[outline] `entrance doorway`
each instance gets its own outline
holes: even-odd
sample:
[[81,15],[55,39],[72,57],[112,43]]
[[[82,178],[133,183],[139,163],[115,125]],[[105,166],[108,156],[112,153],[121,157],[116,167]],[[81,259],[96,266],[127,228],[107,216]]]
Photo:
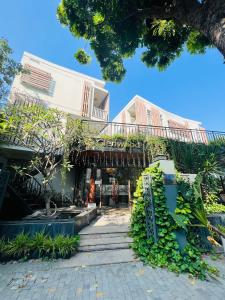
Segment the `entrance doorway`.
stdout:
[[128,207],[130,202],[132,193],[132,183],[134,179],[135,183],[138,175],[141,171],[136,169],[128,168],[103,168],[99,169],[95,168],[86,168],[85,181],[83,192],[83,199],[85,199],[86,205],[89,206],[93,205],[100,206],[123,207]]

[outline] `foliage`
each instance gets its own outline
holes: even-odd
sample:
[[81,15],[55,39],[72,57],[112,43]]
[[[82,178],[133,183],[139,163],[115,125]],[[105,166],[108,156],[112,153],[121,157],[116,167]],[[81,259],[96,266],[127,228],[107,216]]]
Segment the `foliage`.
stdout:
[[57,168],[61,166],[62,174],[62,179],[65,178],[65,173],[73,167],[69,161],[70,154],[74,151],[79,152],[84,149],[85,146],[91,144],[92,140],[89,133],[88,129],[83,126],[80,120],[75,120],[69,115],[63,112],[53,108],[48,108],[40,104],[20,105],[10,104],[5,108],[6,122],[6,128],[4,131],[4,135],[10,139],[13,138],[19,141],[20,145],[30,148],[33,153],[32,159],[25,165],[21,167],[17,165],[13,166],[16,172],[21,176],[26,176],[31,177],[38,174],[41,179],[42,189],[45,199],[47,212],[48,212],[51,200],[51,196],[48,192],[53,191],[52,182],[56,173]]
[[202,226],[206,228],[211,232],[219,235],[225,238],[225,234],[218,229],[218,228],[211,224],[209,220],[207,219],[207,215],[203,205],[203,203],[201,208],[199,208],[195,209],[194,213],[193,213],[197,220],[199,221],[200,225],[197,224],[196,226]]
[[211,203],[213,204],[208,204],[204,205],[204,208],[207,214],[225,213],[225,205],[217,203]]
[[225,226],[221,225],[218,225],[218,229],[224,234],[225,234]]
[[137,188],[135,194],[134,209],[133,207],[131,222],[131,232],[134,242],[133,247],[141,259],[153,266],[166,267],[171,271],[178,273],[187,272],[201,279],[205,279],[207,272],[215,272],[216,270],[208,266],[208,264],[201,259],[199,250],[189,241],[186,247],[180,251],[175,232],[181,228],[187,230],[187,226],[193,217],[190,204],[185,201],[185,197],[180,192],[178,195],[178,204],[174,215],[175,219],[169,214],[166,202],[165,193],[163,182],[163,174],[157,165],[146,169],[143,174],[149,173],[153,179],[152,186],[155,210],[155,215],[158,232],[158,240],[155,244],[152,236],[148,241],[146,234],[145,211],[145,206],[143,196],[142,176],[137,182]]
[[74,55],[75,59],[80,63],[82,64],[86,64],[90,63],[91,59],[91,58],[83,49],[79,49]]
[[4,104],[6,103],[9,90],[9,88],[12,82],[15,75],[19,74],[22,70],[22,65],[16,62],[11,58],[12,52],[12,50],[8,44],[7,40],[0,38],[0,107]]
[[189,53],[194,54],[204,54],[206,50],[206,48],[210,46],[209,43],[208,39],[197,31],[193,31],[191,32],[190,33],[186,44],[187,46],[187,50],[188,48]]
[[6,254],[10,256],[10,257],[21,258],[19,257],[23,258],[27,257],[30,255],[30,251],[32,251],[32,244],[31,240],[27,234],[21,233],[19,234],[18,234],[14,240],[10,241],[7,243],[5,248]]
[[209,188],[209,192],[218,192],[219,184],[218,176],[222,175],[225,168],[224,154],[225,148],[225,142],[221,139],[208,144],[198,143],[187,143],[175,140],[165,138],[158,136],[148,136],[140,133],[126,135],[122,134],[113,134],[112,136],[103,134],[101,138],[108,141],[115,141],[119,140],[124,141],[124,147],[131,148],[139,147],[143,148],[146,154],[148,154],[151,162],[158,155],[163,155],[174,160],[176,168],[180,172],[194,174],[201,173],[205,179],[206,184]]
[[146,141],[147,143],[147,151],[150,153],[152,160],[158,155],[166,155],[166,157],[168,153],[167,150],[167,143],[165,139],[160,137],[154,136],[150,137],[147,137]]
[[5,240],[0,240],[0,257],[3,259],[18,259],[41,258],[67,258],[76,252],[79,244],[79,236],[69,237],[70,236],[57,235],[56,237],[52,238],[42,232],[40,232],[31,237],[27,234],[23,233],[18,234],[14,239],[9,241]]
[[[187,50],[192,54],[201,54],[205,52],[206,48],[217,42],[208,34],[209,30],[204,31],[207,37],[203,35],[202,24],[199,20],[207,18],[205,14],[208,9],[208,1],[191,3],[187,2],[180,4],[181,1],[164,0],[160,1],[125,1],[114,0],[114,1],[95,1],[61,0],[57,12],[58,17],[62,25],[67,26],[73,35],[78,38],[82,37],[90,42],[90,45],[96,56],[100,64],[104,79],[118,82],[122,80],[126,71],[124,67],[123,60],[133,56],[138,48],[143,48],[141,59],[148,67],[158,67],[159,70],[163,70],[171,64],[175,59],[181,55],[186,45]],[[197,14],[195,20],[194,16],[197,11],[204,13],[201,18]],[[200,7],[196,11],[196,5]],[[207,24],[205,21],[204,25],[206,28]]]

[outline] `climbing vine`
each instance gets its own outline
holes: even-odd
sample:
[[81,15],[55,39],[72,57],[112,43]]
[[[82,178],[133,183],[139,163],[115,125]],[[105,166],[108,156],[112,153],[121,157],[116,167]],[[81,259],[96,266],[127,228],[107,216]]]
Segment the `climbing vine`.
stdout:
[[[152,186],[155,209],[155,218],[158,231],[158,239],[157,243],[154,243],[153,238],[147,239],[146,233],[145,216],[145,205],[143,197],[143,186],[142,177],[139,178],[137,182],[137,188],[134,195],[135,197],[131,221],[131,234],[133,238],[133,248],[143,261],[153,266],[164,267],[168,268],[171,271],[178,273],[186,272],[201,279],[205,279],[208,272],[216,272],[216,269],[209,266],[206,262],[202,260],[200,251],[189,241],[188,242],[184,249],[180,249],[179,245],[176,238],[176,230],[182,229],[188,231],[188,224],[190,224],[192,217],[190,204],[185,202],[185,197],[183,197],[181,193],[178,193],[177,208],[173,216],[168,211],[166,202],[165,191],[163,183],[163,173],[157,164],[156,166],[147,168],[143,173],[145,174],[149,173],[152,178]],[[178,221],[179,217],[183,220]]]

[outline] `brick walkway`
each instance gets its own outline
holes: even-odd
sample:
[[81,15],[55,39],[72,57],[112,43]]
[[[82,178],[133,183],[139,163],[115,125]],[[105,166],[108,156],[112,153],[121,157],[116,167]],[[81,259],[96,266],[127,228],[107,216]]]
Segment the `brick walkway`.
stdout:
[[[159,268],[155,269],[144,265],[131,257],[130,249],[119,249],[116,251],[123,251],[116,255],[113,249],[105,251],[83,252],[68,260],[60,260],[53,262],[32,261],[23,263],[11,263],[4,265],[0,265],[0,299],[9,300],[46,300],[50,299],[54,300],[79,299],[86,300],[103,299],[128,300],[132,299],[137,300],[151,299],[164,300],[177,299],[216,300],[225,299],[225,259],[210,262],[220,270],[220,277],[216,280],[209,277],[209,281],[201,281],[189,278],[187,275],[176,276],[175,274]],[[112,211],[108,215],[106,214],[89,227],[82,232],[90,234],[94,227],[110,228],[118,224],[122,229],[127,220],[127,214],[118,215],[118,212]],[[117,263],[119,261],[125,261],[130,254],[130,262]]]
[[192,279],[185,275],[178,276],[163,269],[153,269],[148,266],[143,266],[141,262],[116,264],[96,266],[69,268],[71,267],[64,267],[57,268],[57,264],[53,263],[43,263],[37,262],[33,263],[9,264],[0,267],[0,294],[0,298],[6,300],[42,300],[46,299],[63,300],[80,299],[84,300],[103,299],[107,300],[111,299],[120,300],[142,300],[147,299],[168,300],[172,299],[221,300],[225,300],[225,266],[224,261],[213,262],[222,270],[221,276],[217,280],[203,281]]

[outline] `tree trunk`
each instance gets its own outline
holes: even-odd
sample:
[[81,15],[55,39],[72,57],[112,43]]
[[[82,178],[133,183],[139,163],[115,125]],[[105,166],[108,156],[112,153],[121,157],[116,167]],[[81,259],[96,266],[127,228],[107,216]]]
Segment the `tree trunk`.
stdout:
[[47,215],[50,215],[50,196],[49,198],[48,193],[45,197],[46,212]]
[[208,38],[210,42],[216,46],[218,50],[222,53],[222,54],[225,59],[225,0],[209,0],[203,5],[199,5],[193,6],[186,10],[186,14],[183,19],[186,19],[187,26],[188,25],[199,31]]

